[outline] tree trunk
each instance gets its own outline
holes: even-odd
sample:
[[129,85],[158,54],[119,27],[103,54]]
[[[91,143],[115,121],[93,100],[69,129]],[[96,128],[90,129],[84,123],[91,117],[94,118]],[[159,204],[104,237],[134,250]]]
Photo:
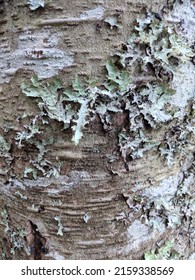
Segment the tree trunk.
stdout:
[[126,0],[24,1],[0,0],[0,98],[1,102],[0,127],[0,259],[121,259],[166,258],[191,259],[195,257],[195,244],[194,240],[195,216],[193,155],[194,149],[193,123],[194,113],[193,101],[195,85],[194,70],[194,11],[193,1],[145,1]]

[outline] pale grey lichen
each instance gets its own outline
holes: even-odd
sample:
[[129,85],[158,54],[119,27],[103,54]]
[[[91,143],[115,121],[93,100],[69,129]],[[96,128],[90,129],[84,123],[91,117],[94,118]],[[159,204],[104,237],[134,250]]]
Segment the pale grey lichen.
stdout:
[[0,156],[2,156],[8,153],[10,149],[11,145],[6,141],[4,137],[0,135]]
[[110,27],[111,31],[114,27],[118,28],[122,28],[123,27],[121,23],[119,23],[118,16],[116,15],[113,15],[106,17],[104,21],[110,25]]
[[39,8],[40,7],[44,7],[45,3],[44,2],[46,1],[42,0],[27,0],[27,4],[29,5],[30,9],[34,11],[35,10]]
[[50,250],[50,252],[46,255],[49,257],[50,257],[55,260],[65,260],[65,257],[58,252],[56,251],[52,251],[51,247]]
[[127,229],[126,234],[126,235],[128,242],[123,249],[123,253],[124,253],[127,255],[131,253],[132,251],[133,250],[137,250],[144,244],[150,240],[153,240],[157,238],[158,234],[158,232],[151,231],[149,227],[141,222],[139,219],[135,219]]
[[37,119],[39,118],[35,117],[29,125],[25,125],[23,126],[24,130],[20,132],[17,132],[15,139],[18,146],[20,149],[23,145],[23,142],[32,142],[32,140],[37,134],[41,134],[42,132],[38,129],[40,129],[37,123]]
[[1,163],[0,172],[0,176],[6,177],[8,173],[10,170],[10,166],[13,159],[13,158],[10,153],[11,145],[4,137],[5,136],[0,135],[0,155]]
[[139,158],[143,157],[145,152],[146,152],[154,148],[160,144],[160,142],[152,139],[146,138],[142,131],[143,130],[138,130],[136,134],[130,135],[124,130],[119,135],[119,146],[121,154],[125,161],[126,161],[129,155],[130,155],[132,159]]
[[3,209],[1,213],[1,224],[4,225],[5,229],[4,230],[6,234],[10,229],[9,222],[9,218],[8,213],[6,209]]
[[54,220],[57,221],[58,225],[58,230],[57,235],[63,236],[63,228],[64,228],[61,222],[61,217],[60,216],[56,216],[55,215]]
[[24,229],[22,228],[16,228],[11,226],[9,215],[7,209],[4,208],[1,213],[1,219],[0,223],[4,226],[4,231],[6,235],[6,236],[9,240],[11,246],[10,247],[10,252],[13,256],[16,252],[16,250],[20,250],[24,248],[25,246],[25,240],[24,238],[26,234]]
[[[46,113],[41,112],[40,114],[35,116],[30,122],[29,124],[23,125],[23,130],[17,132],[15,137],[16,143],[19,149],[23,148],[25,145],[29,145],[33,148],[32,151],[28,153],[29,165],[24,168],[24,172],[23,176],[26,178],[31,178],[36,179],[38,174],[44,176],[49,177],[53,176],[58,177],[61,163],[59,162],[55,164],[45,158],[47,151],[47,147],[52,144],[54,140],[52,135],[48,135],[46,126],[48,122],[45,118]],[[27,114],[22,117],[23,122],[28,122],[29,118]],[[43,135],[40,138],[39,135]],[[42,106],[42,102],[41,104],[40,106]]]
[[87,222],[91,219],[91,215],[89,213],[85,213],[83,217],[84,222],[87,223],[89,223]]
[[193,184],[195,178],[193,173],[193,169],[178,174],[165,179],[161,182],[159,186],[151,187],[143,191],[139,191],[135,196],[132,203],[128,203],[129,207],[136,213],[140,213],[143,223],[161,232],[166,228],[174,228],[182,224],[185,220],[190,224],[190,217],[193,217],[195,214],[195,204]]
[[195,133],[194,129],[195,129],[193,114],[193,107],[192,107],[188,117],[187,115],[186,117],[182,124],[176,124],[170,128],[170,130],[165,133],[163,141],[159,146],[159,150],[161,155],[165,157],[169,166],[173,165],[175,163],[175,159],[174,158],[176,154],[180,154],[182,156],[190,156],[191,153],[194,148],[194,137]]
[[101,6],[100,5],[95,8],[90,10],[88,10],[86,11],[81,13],[80,15],[80,19],[85,20],[91,20],[93,19],[98,20],[102,20],[104,15],[104,11],[105,9]]
[[169,10],[167,10],[167,14],[165,14],[165,20],[169,22],[174,22],[179,25],[181,24],[181,28],[179,29],[178,30],[179,33],[184,34],[185,34],[185,36],[191,44],[193,44],[195,35],[195,27],[194,29],[195,22],[194,18],[195,12],[195,8],[191,0],[186,0],[181,2],[183,3],[178,3],[182,1],[174,1],[173,9]]
[[37,177],[37,170],[34,168],[30,167],[26,167],[24,170],[24,178],[28,178],[29,174],[32,174],[33,179],[35,179],[36,181]]

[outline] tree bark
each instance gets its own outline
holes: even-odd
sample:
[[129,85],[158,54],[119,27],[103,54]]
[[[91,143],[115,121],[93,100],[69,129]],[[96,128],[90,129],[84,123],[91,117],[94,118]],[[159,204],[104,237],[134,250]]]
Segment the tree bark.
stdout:
[[[94,77],[102,84],[107,74],[105,68],[106,61],[116,53],[129,38],[135,20],[150,12],[161,22],[161,14],[169,21],[175,21],[176,28],[182,17],[181,9],[186,10],[184,32],[190,41],[187,29],[193,29],[194,20],[186,17],[193,11],[193,2],[175,1],[155,1],[115,0],[35,1],[38,6],[34,6],[26,1],[0,1],[0,70],[0,98],[1,102],[0,125],[1,178],[0,189],[0,259],[143,259],[146,252],[156,250],[156,256],[160,258],[158,249],[171,240],[172,246],[166,257],[184,259],[194,258],[195,251],[194,234],[195,225],[194,206],[194,175],[193,166],[194,138],[191,133],[179,152],[175,154],[175,161],[170,167],[157,150],[150,149],[140,158],[125,159],[121,154],[119,142],[119,133],[125,129],[128,115],[126,110],[111,114],[113,126],[106,131],[98,115],[85,127],[82,138],[77,146],[71,141],[72,133],[71,128],[62,133],[63,125],[55,119],[51,120],[45,134],[45,141],[50,141],[43,153],[49,166],[45,176],[41,175],[41,168],[34,174],[29,163],[34,161],[39,147],[29,142],[18,145],[17,136],[34,116],[40,113],[35,99],[28,97],[22,93],[21,84],[35,74],[41,79],[50,81],[55,75],[68,87],[77,75],[83,80]],[[194,110],[192,106],[195,81],[193,74],[187,82],[178,86],[184,95],[178,95],[178,103],[186,101],[181,110],[186,111],[180,117],[161,124],[157,129],[149,129],[147,132],[151,139],[155,138],[162,143],[166,137],[179,138],[182,131],[187,133],[187,126],[193,118]],[[58,176],[49,176],[50,169],[59,171]],[[154,228],[156,220],[161,221],[161,228]],[[175,139],[176,146],[183,140]],[[194,67],[191,60],[188,67]],[[187,79],[185,75],[181,74],[182,79]],[[151,78],[148,73],[144,78]],[[175,217],[179,220],[174,225]],[[37,140],[41,141],[41,133]],[[133,77],[137,80],[141,77]],[[178,135],[176,129],[180,129]],[[159,196],[163,202],[159,202]]]

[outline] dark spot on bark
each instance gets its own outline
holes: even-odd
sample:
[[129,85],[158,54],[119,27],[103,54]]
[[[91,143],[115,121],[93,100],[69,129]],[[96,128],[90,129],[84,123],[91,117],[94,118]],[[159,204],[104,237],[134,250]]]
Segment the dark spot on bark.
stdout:
[[45,210],[45,209],[44,205],[40,205],[38,208],[38,213],[44,212]]
[[195,55],[194,57],[192,57],[191,61],[195,66]]
[[100,33],[103,27],[103,21],[100,22],[99,22],[95,25],[95,29],[97,33]]
[[45,237],[43,237],[38,228],[37,225],[30,220],[28,220],[27,229],[26,228],[27,232],[26,238],[29,249],[30,254],[34,257],[34,260],[40,260],[42,259],[42,255],[44,252],[44,254],[48,253],[48,250],[46,246],[46,241],[47,241]]
[[154,13],[155,18],[161,21],[162,21],[162,15],[159,13]]
[[7,238],[3,237],[3,242],[7,243],[8,242]]

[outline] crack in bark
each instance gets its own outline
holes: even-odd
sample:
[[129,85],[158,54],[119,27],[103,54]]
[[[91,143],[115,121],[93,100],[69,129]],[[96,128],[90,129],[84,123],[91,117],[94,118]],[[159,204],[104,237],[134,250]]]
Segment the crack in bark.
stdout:
[[44,254],[48,253],[48,249],[46,245],[47,240],[45,239],[47,238],[43,237],[38,228],[37,225],[30,220],[28,220],[26,229],[27,233],[26,237],[27,243],[29,247],[29,251],[32,256],[33,256],[34,260],[41,260],[42,258],[42,254]]

